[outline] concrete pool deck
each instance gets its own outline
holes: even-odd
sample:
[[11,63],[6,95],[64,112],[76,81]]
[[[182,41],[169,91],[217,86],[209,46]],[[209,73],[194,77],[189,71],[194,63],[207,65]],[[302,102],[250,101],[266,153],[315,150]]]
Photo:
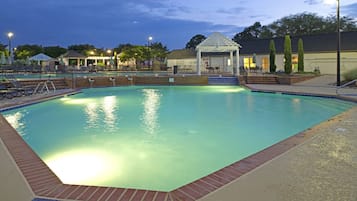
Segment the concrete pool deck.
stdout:
[[[278,156],[255,169],[213,192],[199,199],[203,201],[258,200],[340,200],[357,200],[357,173],[357,135],[355,130],[357,130],[357,106],[350,110],[327,121],[315,127],[307,132],[313,132],[314,136],[303,143]],[[0,184],[0,200],[32,200],[35,196],[19,171],[13,160],[9,155],[8,151],[0,139],[0,157],[1,161]],[[334,87],[328,86],[312,86],[311,84],[302,86],[262,85],[253,85],[247,86],[258,91],[268,91],[273,89],[276,91],[290,93],[296,93],[303,89],[305,94],[313,94],[333,96]],[[352,89],[348,93],[357,93],[356,89]],[[357,98],[357,96],[347,96],[352,99]],[[15,101],[24,102],[19,100]]]

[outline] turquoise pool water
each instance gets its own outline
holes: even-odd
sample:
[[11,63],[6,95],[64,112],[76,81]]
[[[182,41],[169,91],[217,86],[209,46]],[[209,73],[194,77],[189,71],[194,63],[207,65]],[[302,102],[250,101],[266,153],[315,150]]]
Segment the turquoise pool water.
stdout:
[[235,86],[131,86],[109,88],[87,89],[82,93],[25,107],[3,112],[8,121],[14,126],[24,139],[60,178],[64,183],[146,189],[167,191],[172,190],[215,171],[321,122],[354,106],[354,104],[333,99],[275,94],[257,93]]

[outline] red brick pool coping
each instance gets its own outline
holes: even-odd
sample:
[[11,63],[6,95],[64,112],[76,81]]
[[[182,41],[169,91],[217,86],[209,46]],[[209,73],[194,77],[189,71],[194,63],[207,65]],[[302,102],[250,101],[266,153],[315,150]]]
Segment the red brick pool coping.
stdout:
[[[174,190],[169,192],[156,191],[133,189],[92,186],[76,185],[70,185],[62,183],[59,179],[37,155],[22,138],[17,132],[6,120],[1,114],[0,117],[0,138],[3,142],[16,163],[22,174],[34,193],[36,197],[64,200],[109,201],[195,201],[216,190],[230,183],[243,175],[307,140],[312,137],[323,123],[312,128],[299,133],[241,160],[234,163],[206,176]],[[338,121],[339,117],[334,117],[328,121]]]

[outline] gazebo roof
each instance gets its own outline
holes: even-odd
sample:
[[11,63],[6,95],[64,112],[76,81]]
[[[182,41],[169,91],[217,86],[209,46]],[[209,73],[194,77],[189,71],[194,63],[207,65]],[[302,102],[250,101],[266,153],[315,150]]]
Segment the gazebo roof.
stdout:
[[222,34],[217,32],[214,32],[197,46],[196,49],[202,52],[224,52],[238,50],[240,46],[239,44],[228,38]]
[[40,61],[48,61],[54,59],[42,53],[39,54],[38,54],[34,56],[33,55],[30,59],[29,57],[29,60]]

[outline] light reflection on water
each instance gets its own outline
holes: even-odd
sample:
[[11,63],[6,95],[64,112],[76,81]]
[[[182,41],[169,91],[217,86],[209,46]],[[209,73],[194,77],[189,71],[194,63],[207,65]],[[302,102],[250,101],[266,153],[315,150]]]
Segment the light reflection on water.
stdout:
[[119,177],[121,173],[120,165],[120,161],[118,157],[111,155],[100,149],[90,148],[83,149],[67,150],[59,152],[44,159],[46,163],[60,178],[62,182],[70,184],[83,184],[85,183],[89,185],[101,184],[107,182],[112,177]]
[[6,115],[4,116],[7,121],[11,124],[13,128],[17,130],[18,133],[22,136],[26,135],[26,132],[25,134],[24,130],[26,126],[24,119],[23,121],[24,113],[25,115],[26,111],[21,111],[23,112],[18,111],[18,112],[11,114]]
[[102,107],[104,112],[104,116],[105,116],[104,122],[107,126],[108,128],[113,129],[115,128],[116,118],[115,112],[116,110],[117,105],[116,102],[116,97],[114,96],[105,96],[103,102]]
[[145,128],[144,129],[146,132],[152,135],[155,134],[156,130],[159,129],[158,114],[158,110],[160,106],[160,101],[161,95],[159,90],[155,89],[142,89],[144,97],[143,103],[142,103],[144,107],[142,108],[144,109],[143,113],[141,117],[142,123]]
[[87,127],[89,128],[93,128],[97,127],[98,119],[98,114],[97,107],[98,109],[97,103],[93,102],[92,103],[88,103],[86,106],[85,111],[87,115]]

